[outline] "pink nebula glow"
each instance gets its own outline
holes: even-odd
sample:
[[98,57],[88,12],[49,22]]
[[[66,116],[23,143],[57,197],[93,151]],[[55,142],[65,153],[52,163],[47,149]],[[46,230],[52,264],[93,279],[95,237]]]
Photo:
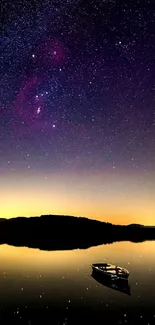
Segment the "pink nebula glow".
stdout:
[[64,61],[66,57],[66,52],[67,52],[63,44],[63,43],[58,40],[50,38],[45,38],[47,39],[44,39],[40,46],[39,53],[40,58],[44,63],[45,64],[53,66],[59,65],[60,63],[64,62]]

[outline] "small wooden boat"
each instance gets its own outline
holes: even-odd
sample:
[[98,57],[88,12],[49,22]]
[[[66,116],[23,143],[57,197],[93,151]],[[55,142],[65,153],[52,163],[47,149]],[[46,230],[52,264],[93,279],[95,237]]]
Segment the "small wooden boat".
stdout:
[[104,263],[101,263],[97,264],[92,264],[92,266],[93,272],[109,277],[112,279],[127,279],[129,275],[129,271],[124,268],[110,264]]

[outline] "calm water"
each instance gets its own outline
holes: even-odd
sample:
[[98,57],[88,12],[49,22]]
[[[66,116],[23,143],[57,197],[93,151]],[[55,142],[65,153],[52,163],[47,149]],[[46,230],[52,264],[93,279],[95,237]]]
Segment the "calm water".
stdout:
[[[18,324],[85,324],[89,323],[116,324],[155,324],[155,242],[147,242],[138,244],[126,242],[95,247],[85,250],[62,251],[50,252],[26,248],[21,248],[2,245],[0,247],[0,324]],[[91,263],[106,262],[104,261],[126,267],[130,272],[129,283],[131,290],[131,296],[122,293],[106,287],[100,284],[91,277]]]

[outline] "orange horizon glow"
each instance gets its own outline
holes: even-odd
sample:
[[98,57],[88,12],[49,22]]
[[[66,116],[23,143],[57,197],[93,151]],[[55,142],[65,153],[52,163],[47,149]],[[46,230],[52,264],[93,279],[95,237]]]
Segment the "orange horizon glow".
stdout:
[[21,216],[38,216],[47,214],[80,216],[112,223],[119,224],[140,223],[146,225],[154,225],[155,207],[155,187],[153,183],[154,180],[147,174],[140,173],[132,174],[128,174],[117,171],[112,172],[108,171],[100,172],[95,174],[85,173],[77,174],[73,172],[61,173],[53,173],[46,174],[32,171],[28,173],[15,173],[5,174],[1,177],[0,188],[0,218],[9,218]]

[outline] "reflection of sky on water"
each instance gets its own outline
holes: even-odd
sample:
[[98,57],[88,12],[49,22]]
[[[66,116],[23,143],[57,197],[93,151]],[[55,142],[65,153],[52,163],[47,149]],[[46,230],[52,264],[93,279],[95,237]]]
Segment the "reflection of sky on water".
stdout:
[[[139,313],[144,312],[151,308],[153,310],[155,298],[154,282],[155,278],[155,242],[147,242],[138,244],[126,242],[124,243],[118,243],[91,248],[87,250],[81,250],[53,252],[48,252],[25,248],[21,248],[4,245],[0,245],[0,305],[6,308],[12,306],[13,310],[16,311],[26,308],[28,313],[33,304],[42,308],[59,308],[60,312],[66,310],[71,311],[75,308],[79,308],[80,312],[89,308],[93,313],[113,310],[124,311],[135,307]],[[105,261],[125,267],[130,271],[129,282],[131,289],[131,297],[103,286],[95,281],[91,276],[91,263],[103,262]]]

